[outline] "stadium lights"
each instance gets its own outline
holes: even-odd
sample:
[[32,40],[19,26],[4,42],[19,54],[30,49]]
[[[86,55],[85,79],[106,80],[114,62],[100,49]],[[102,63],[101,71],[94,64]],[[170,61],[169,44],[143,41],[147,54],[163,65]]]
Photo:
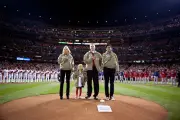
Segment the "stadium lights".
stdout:
[[79,42],[79,40],[74,40],[77,42]]
[[[71,44],[78,45],[82,45],[80,44],[85,45],[90,45],[92,43],[84,43],[76,42],[78,43],[66,42],[59,42],[57,43],[62,44],[73,45]],[[96,45],[107,45],[107,43],[93,43]]]
[[35,55],[37,56],[34,56],[38,58],[43,57],[41,56]]

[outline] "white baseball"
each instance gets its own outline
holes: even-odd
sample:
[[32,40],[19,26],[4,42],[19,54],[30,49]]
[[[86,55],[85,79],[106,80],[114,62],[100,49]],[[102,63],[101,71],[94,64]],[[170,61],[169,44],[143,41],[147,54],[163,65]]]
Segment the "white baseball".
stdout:
[[101,103],[105,102],[105,100],[101,99],[100,101]]

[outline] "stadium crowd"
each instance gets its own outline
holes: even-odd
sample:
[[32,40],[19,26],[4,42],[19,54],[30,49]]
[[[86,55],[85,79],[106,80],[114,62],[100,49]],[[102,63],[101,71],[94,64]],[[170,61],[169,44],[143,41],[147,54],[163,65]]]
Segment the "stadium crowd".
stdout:
[[98,28],[91,29],[89,28],[74,28],[60,27],[56,28],[54,27],[38,21],[27,20],[27,19],[22,20],[22,19],[18,21],[10,23],[3,22],[1,21],[0,23],[12,28],[20,31],[24,31],[37,34],[43,36],[50,37],[48,36],[53,36],[53,37],[58,39],[62,37],[69,38],[106,38],[129,37],[135,36],[148,35],[163,32],[173,28],[178,28],[180,25],[180,15],[177,15],[177,16],[167,19],[160,20],[158,21],[150,22],[142,24],[129,25],[125,26],[114,27]]

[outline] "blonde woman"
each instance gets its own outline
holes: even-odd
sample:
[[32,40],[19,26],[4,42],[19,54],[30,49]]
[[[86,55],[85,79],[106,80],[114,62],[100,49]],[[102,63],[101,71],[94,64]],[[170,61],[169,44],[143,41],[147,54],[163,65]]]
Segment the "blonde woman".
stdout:
[[60,88],[59,93],[61,101],[63,98],[63,88],[65,76],[66,76],[66,84],[67,82],[66,86],[67,84],[66,89],[66,95],[67,99],[69,99],[70,85],[70,78],[71,72],[74,68],[74,60],[70,50],[68,47],[69,46],[64,46],[62,54],[59,55],[58,59],[58,63],[60,66]]

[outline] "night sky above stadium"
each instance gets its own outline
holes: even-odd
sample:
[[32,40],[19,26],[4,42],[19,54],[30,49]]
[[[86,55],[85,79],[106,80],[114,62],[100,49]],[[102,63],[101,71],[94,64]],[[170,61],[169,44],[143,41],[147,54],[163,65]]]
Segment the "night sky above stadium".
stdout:
[[100,26],[117,25],[132,24],[146,21],[150,21],[156,19],[177,15],[180,11],[180,1],[178,0],[121,0],[49,0],[51,1],[43,0],[0,0],[0,9],[3,14],[9,15],[13,15],[14,18],[19,17],[24,17],[30,19],[40,19],[49,23],[54,23],[60,25],[68,25],[89,26]]

